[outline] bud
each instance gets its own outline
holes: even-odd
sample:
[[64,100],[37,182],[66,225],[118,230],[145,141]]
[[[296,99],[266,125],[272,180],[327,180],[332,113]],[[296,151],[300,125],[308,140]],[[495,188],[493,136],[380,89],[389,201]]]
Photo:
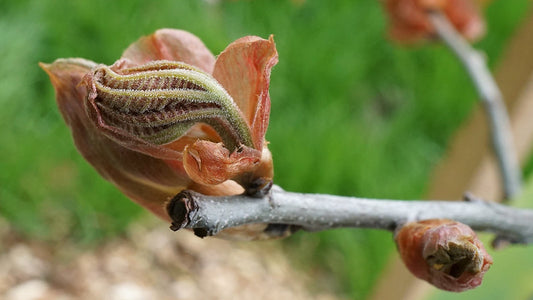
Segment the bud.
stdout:
[[428,220],[408,223],[400,228],[395,235],[395,240],[401,257],[408,269],[417,277],[424,280],[441,289],[449,291],[459,292],[475,288],[481,284],[483,276],[488,270],[492,264],[492,259],[475,233],[469,226],[455,221],[443,219]]
[[164,204],[183,189],[191,189],[209,195],[234,195],[244,191],[255,192],[259,182],[267,186],[273,177],[272,158],[264,140],[270,112],[269,83],[270,70],[277,62],[277,52],[272,37],[267,40],[252,36],[239,39],[228,46],[216,59],[197,37],[182,30],[162,29],[147,37],[143,37],[126,49],[121,58],[110,67],[79,58],[59,59],[51,64],[39,64],[48,74],[56,90],[58,107],[71,130],[76,147],[90,164],[106,179],[113,183],[127,196],[163,219],[169,220]]
[[432,38],[435,36],[435,30],[428,17],[429,11],[439,11],[444,14],[459,33],[469,40],[473,41],[479,39],[485,32],[485,23],[476,6],[471,0],[386,0],[385,5],[385,9],[389,19],[389,34],[394,41],[409,43]]

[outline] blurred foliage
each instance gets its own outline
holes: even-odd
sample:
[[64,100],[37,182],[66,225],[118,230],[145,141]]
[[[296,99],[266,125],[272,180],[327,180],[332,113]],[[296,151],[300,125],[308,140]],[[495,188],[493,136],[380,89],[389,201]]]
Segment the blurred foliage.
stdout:
[[[199,36],[215,54],[223,50],[228,43],[244,35],[267,36],[274,33],[281,62],[273,70],[271,83],[272,117],[267,137],[275,160],[276,182],[287,190],[373,197],[412,199],[422,197],[429,173],[444,151],[447,141],[476,103],[475,93],[465,73],[448,51],[440,45],[407,48],[391,44],[385,37],[386,23],[378,1],[356,0],[321,1],[309,0],[299,5],[287,0],[241,1],[160,0],[156,1],[126,0],[113,1],[19,0],[2,0],[0,4],[0,157],[0,212],[16,230],[29,237],[58,242],[67,238],[87,244],[120,233],[126,225],[145,213],[99,176],[78,154],[54,103],[54,92],[45,73],[37,67],[37,61],[50,62],[59,57],[83,57],[110,65],[132,41],[159,28],[168,27],[185,29]],[[370,290],[386,261],[387,253],[394,248],[389,234],[367,230],[336,230],[314,234],[298,234],[284,244],[296,254],[298,263],[310,271],[317,270],[317,288],[333,288],[355,299],[362,299]],[[487,11],[490,33],[479,45],[494,64],[529,2],[498,0]]]

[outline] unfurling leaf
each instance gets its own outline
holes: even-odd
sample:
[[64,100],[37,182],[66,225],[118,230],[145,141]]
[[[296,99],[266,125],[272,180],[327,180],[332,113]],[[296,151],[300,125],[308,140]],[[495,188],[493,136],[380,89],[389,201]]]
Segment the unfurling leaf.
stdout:
[[110,67],[103,65],[97,67],[85,77],[84,82],[89,89],[88,102],[89,115],[95,118],[94,122],[105,128],[109,127],[114,129],[115,133],[122,132],[125,137],[134,137],[139,138],[149,143],[159,145],[170,143],[182,136],[194,125],[201,122],[208,124],[220,135],[226,148],[233,152],[240,144],[253,148],[250,130],[238,108],[231,97],[213,77],[198,69],[183,63],[168,61],[156,61],[144,65],[115,71]]

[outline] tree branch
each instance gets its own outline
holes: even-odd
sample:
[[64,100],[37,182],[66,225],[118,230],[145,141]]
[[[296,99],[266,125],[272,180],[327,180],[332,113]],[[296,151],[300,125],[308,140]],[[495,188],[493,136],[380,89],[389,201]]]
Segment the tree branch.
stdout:
[[490,126],[490,132],[493,146],[501,173],[505,195],[503,199],[509,199],[514,197],[520,193],[522,183],[521,172],[514,147],[509,119],[502,95],[490,71],[487,66],[483,55],[471,47],[454,28],[446,17],[440,12],[431,10],[428,14],[430,20],[435,28],[438,35],[461,62],[467,71],[486,110]]
[[303,230],[313,231],[344,227],[382,229],[391,231],[409,221],[441,218],[452,219],[468,225],[475,230],[489,231],[497,234],[499,238],[511,243],[533,243],[533,210],[512,208],[501,204],[486,202],[469,197],[466,202],[448,201],[406,201],[369,199],[318,194],[307,194],[287,192],[275,185],[268,195],[262,198],[255,198],[243,195],[233,196],[207,196],[191,191],[182,191],[168,203],[167,210],[173,221],[171,229],[192,228],[199,236],[214,235],[224,229],[241,225],[255,223],[286,224],[300,226]]

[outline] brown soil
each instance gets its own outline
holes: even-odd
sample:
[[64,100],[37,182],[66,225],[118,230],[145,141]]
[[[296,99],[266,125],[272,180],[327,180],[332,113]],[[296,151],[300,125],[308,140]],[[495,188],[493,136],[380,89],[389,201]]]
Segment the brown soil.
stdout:
[[69,242],[52,244],[25,240],[11,232],[7,223],[0,218],[0,298],[5,300],[82,299],[109,299],[113,300],[168,299],[319,299],[323,300],[336,299],[334,295],[326,294],[315,295],[307,289],[312,285],[312,279],[294,269],[280,248],[279,242],[262,242],[250,243],[230,242],[213,238],[200,239],[187,231],[171,232],[167,226],[139,224],[131,226],[124,237],[112,239],[94,248],[86,249]]

